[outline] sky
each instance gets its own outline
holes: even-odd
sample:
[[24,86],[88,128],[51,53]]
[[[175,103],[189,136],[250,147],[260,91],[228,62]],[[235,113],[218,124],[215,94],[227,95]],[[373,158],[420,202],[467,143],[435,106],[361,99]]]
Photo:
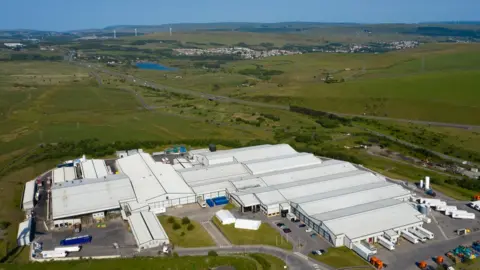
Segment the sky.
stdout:
[[29,29],[59,31],[98,28],[114,25],[153,25],[177,23],[236,22],[280,22],[291,21],[328,22],[387,23],[414,23],[428,21],[480,21],[480,0],[327,0],[174,0],[170,1],[162,0],[80,0],[76,1],[66,0],[4,0],[1,6],[0,15],[0,29]]

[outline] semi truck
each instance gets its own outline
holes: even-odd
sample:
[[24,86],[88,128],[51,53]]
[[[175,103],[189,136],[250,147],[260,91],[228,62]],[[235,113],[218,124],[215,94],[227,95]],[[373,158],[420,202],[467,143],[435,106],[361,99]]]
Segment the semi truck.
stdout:
[[406,230],[402,231],[402,237],[403,237],[410,242],[414,244],[416,244],[420,241],[419,240],[417,237],[410,233]]
[[379,243],[384,247],[389,250],[393,250],[395,249],[395,245],[391,242],[385,238],[381,236],[379,236],[377,237],[378,243]]
[[84,236],[79,236],[75,237],[67,238],[60,241],[60,245],[63,246],[67,246],[83,244],[90,243],[92,240],[92,236],[88,235],[82,235]]
[[55,247],[54,251],[65,252],[71,253],[72,252],[79,252],[81,250],[81,246],[77,245],[73,246],[65,246]]

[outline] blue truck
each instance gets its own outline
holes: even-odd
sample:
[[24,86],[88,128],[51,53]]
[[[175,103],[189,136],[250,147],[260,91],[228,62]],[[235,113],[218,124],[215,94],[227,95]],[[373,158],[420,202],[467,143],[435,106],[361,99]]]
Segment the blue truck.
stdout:
[[80,236],[67,238],[60,241],[60,245],[65,246],[72,245],[76,245],[90,243],[92,240],[92,236],[88,235],[83,235],[85,236]]

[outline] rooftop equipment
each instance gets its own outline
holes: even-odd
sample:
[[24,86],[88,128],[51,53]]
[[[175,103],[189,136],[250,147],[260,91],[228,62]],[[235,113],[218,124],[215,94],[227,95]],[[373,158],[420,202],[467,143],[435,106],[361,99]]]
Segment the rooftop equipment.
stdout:
[[216,145],[214,144],[209,144],[209,148],[210,152],[216,152],[217,148],[216,150]]

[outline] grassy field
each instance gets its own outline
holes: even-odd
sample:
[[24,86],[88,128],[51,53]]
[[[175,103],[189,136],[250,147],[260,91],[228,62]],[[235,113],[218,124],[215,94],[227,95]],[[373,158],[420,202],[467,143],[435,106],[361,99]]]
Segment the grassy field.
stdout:
[[213,219],[214,224],[218,227],[230,242],[235,245],[265,245],[276,246],[285,249],[290,250],[293,248],[291,243],[286,240],[282,235],[273,228],[267,224],[262,223],[259,230],[243,230],[234,228],[233,224],[226,225],[222,225],[218,219],[215,216]]
[[278,270],[285,269],[285,265],[286,265],[284,261],[274,256],[268,254],[258,253],[253,253],[248,256],[254,259],[259,263],[263,270]]
[[[179,247],[201,247],[216,246],[213,240],[203,226],[197,222],[190,220],[190,222],[194,227],[190,232],[187,228],[187,225],[182,224],[182,220],[178,218],[174,218],[174,222],[175,223],[168,223],[169,216],[162,215],[158,217],[168,236],[171,242],[174,246]],[[176,223],[181,224],[181,228],[177,229],[178,230],[173,229],[173,224]]]
[[339,268],[351,267],[368,265],[368,263],[362,259],[356,254],[351,250],[345,247],[341,247],[337,248],[329,248],[325,254],[321,255],[314,255],[310,254],[309,256],[318,261],[326,264],[332,267]]
[[58,270],[63,269],[82,270],[113,269],[122,270],[133,269],[152,270],[163,269],[167,270],[174,269],[197,269],[206,270],[221,266],[232,266],[239,270],[252,270],[257,269],[257,262],[250,257],[236,256],[218,256],[214,257],[210,256],[188,256],[186,257],[152,258],[119,259],[111,260],[83,260],[67,262],[39,263],[24,264],[20,265],[7,264],[3,264],[1,268],[7,270],[15,270],[19,269],[26,270]]

